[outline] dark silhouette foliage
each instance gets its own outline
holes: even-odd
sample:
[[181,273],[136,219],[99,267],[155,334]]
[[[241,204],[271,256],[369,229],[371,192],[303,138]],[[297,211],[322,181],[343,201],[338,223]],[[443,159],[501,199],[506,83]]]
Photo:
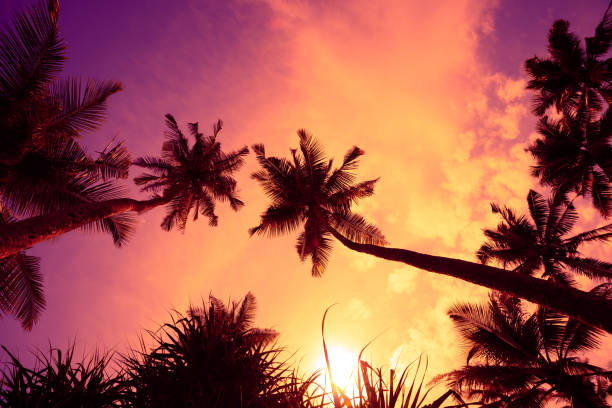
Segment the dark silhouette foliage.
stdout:
[[572,275],[577,274],[600,280],[612,278],[612,264],[581,254],[579,250],[582,245],[589,242],[607,242],[612,236],[612,224],[573,235],[569,235],[578,220],[578,212],[562,193],[557,193],[548,201],[540,194],[531,189],[527,196],[528,207],[531,220],[524,216],[518,216],[512,209],[492,204],[492,211],[501,215],[502,221],[495,230],[487,229],[483,232],[488,239],[477,252],[478,259],[483,263],[496,262],[514,271],[530,275],[537,275],[564,285],[576,285]]
[[[487,304],[460,303],[452,307],[448,313],[453,320],[468,348],[465,366],[438,377],[437,381],[446,380],[451,388],[488,407],[510,408],[539,407],[553,400],[561,400],[571,404],[573,408],[607,407],[605,399],[610,393],[611,373],[581,358],[584,352],[598,348],[601,331],[576,320],[540,307],[534,313],[526,313],[519,299],[501,294],[492,294]],[[593,289],[594,294],[610,298],[611,288],[609,283]]]

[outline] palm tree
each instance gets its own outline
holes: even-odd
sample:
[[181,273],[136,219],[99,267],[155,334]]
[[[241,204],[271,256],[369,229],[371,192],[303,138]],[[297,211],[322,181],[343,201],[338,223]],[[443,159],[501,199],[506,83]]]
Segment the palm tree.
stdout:
[[[4,217],[1,224],[7,226],[18,218],[34,216],[62,209],[80,203],[89,203],[108,198],[118,191],[111,179],[127,178],[131,159],[122,143],[111,143],[93,159],[76,141],[83,133],[96,129],[104,120],[107,98],[122,89],[120,82],[88,80],[84,82],[74,78],[58,79],[66,59],[64,42],[59,33],[58,23],[59,3],[53,0],[41,0],[37,5],[18,14],[13,20],[13,26],[0,34],[0,207],[5,215],[11,214],[9,218]],[[14,312],[26,328],[30,328],[44,306],[38,271],[38,259],[19,251],[0,261],[4,264],[0,278],[3,300],[2,310]],[[123,214],[95,221],[82,227],[111,233],[116,245],[122,246],[128,238],[134,222],[131,216]]]
[[236,196],[236,182],[232,175],[244,164],[244,156],[249,152],[246,147],[230,153],[223,152],[217,139],[222,127],[222,122],[218,121],[213,128],[213,135],[205,137],[199,131],[197,122],[189,124],[190,132],[195,141],[190,148],[188,141],[179,128],[176,121],[172,115],[166,114],[166,142],[162,145],[162,158],[146,157],[137,159],[133,164],[148,169],[152,173],[146,173],[134,179],[136,185],[142,185],[144,191],[153,191],[153,196],[146,200],[137,200],[129,198],[119,198],[122,192],[109,183],[95,184],[88,187],[95,196],[90,202],[77,202],[73,206],[0,226],[0,259],[17,253],[40,242],[53,238],[71,230],[116,217],[125,217],[128,212],[142,213],[162,205],[167,206],[167,214],[162,223],[162,228],[170,230],[174,227],[184,230],[190,213],[193,209],[193,220],[197,219],[199,214],[208,217],[210,225],[216,225],[215,200],[228,201],[232,209],[237,210],[245,204]]
[[[488,407],[540,407],[548,401],[559,400],[570,402],[573,408],[608,407],[605,401],[606,396],[610,394],[609,386],[612,378],[612,373],[589,363],[579,357],[586,351],[597,348],[601,332],[593,327],[541,307],[531,314],[525,313],[519,300],[506,295],[491,295],[487,305],[461,304],[453,306],[448,312],[469,348],[466,365],[459,369],[440,376],[437,380],[446,379],[451,387]],[[595,290],[609,296],[611,287],[608,283]]]
[[356,241],[371,244],[385,244],[384,236],[376,227],[370,224],[361,216],[351,211],[351,205],[359,199],[373,194],[376,180],[371,180],[355,184],[352,172],[356,167],[358,159],[364,152],[356,146],[347,152],[341,165],[336,169],[332,169],[332,160],[327,161],[320,146],[315,139],[304,130],[298,130],[301,154],[292,149],[292,161],[265,156],[265,148],[262,144],[253,146],[256,157],[263,169],[253,174],[253,178],[260,182],[272,202],[261,218],[261,224],[249,230],[250,234],[267,234],[272,236],[293,231],[303,222],[304,229],[297,238],[296,248],[301,261],[310,256],[312,263],[312,276],[321,276],[325,269],[331,248],[331,228],[339,229],[345,235]]
[[251,328],[255,311],[255,298],[249,292],[240,303],[233,302],[229,308],[216,298],[210,295],[208,303],[204,302],[201,308],[190,308],[186,317],[177,313],[177,319],[163,326],[160,331],[150,332],[153,343],[151,350],[134,351],[124,359],[128,381],[133,394],[134,407],[184,407],[188,406],[253,407],[267,407],[284,406],[284,392],[295,385],[295,379],[279,358],[279,349],[271,347],[271,343],[279,334],[271,330]]
[[546,117],[541,118],[538,123],[538,132],[541,136],[529,146],[528,150],[536,160],[537,164],[532,167],[532,174],[540,179],[540,184],[552,186],[554,190],[573,192],[580,196],[590,196],[594,206],[606,217],[612,214],[612,200],[611,196],[612,186],[612,111],[609,107],[600,119],[581,118],[580,115],[567,114],[558,120],[553,120]]
[[569,22],[564,20],[558,20],[554,22],[548,36],[548,47],[549,57],[543,58],[535,56],[525,61],[525,67],[530,79],[527,89],[538,90],[538,94],[534,100],[533,110],[536,115],[542,116],[548,108],[554,106],[558,112],[575,112],[584,107],[587,111],[596,112],[601,108],[603,100],[610,104],[612,100],[612,88],[609,84],[612,80],[612,59],[606,57],[612,43],[612,19],[609,5],[600,23],[596,28],[593,37],[585,38],[585,47],[582,46],[579,40],[574,34],[569,32]]
[[[42,286],[42,277],[39,272],[40,262],[38,257],[27,255],[25,251],[21,251],[16,254],[0,260],[0,312],[13,315],[18,318],[25,329],[30,330],[45,306],[45,301]],[[7,209],[3,208],[0,212],[0,226],[14,221]]]
[[527,199],[531,221],[524,216],[517,216],[513,210],[492,203],[492,212],[500,214],[503,220],[494,231],[487,228],[484,232],[488,239],[477,252],[477,257],[484,265],[496,260],[505,267],[511,267],[513,271],[530,275],[541,274],[541,278],[546,278],[561,284],[574,286],[575,284],[570,272],[596,279],[612,279],[612,264],[582,255],[578,250],[583,243],[595,241],[608,241],[612,236],[612,224],[571,236],[566,236],[572,229],[578,219],[578,214],[572,203],[567,201],[564,195],[558,192],[548,201],[537,192],[530,190]]
[[612,301],[579,290],[527,275],[468,261],[424,254],[404,249],[383,247],[384,238],[378,229],[350,210],[352,204],[361,198],[372,194],[376,179],[354,184],[354,173],[358,159],[364,152],[356,146],[348,152],[339,168],[332,170],[332,161],[325,158],[321,147],[306,131],[298,131],[300,150],[292,150],[292,160],[266,156],[263,144],[253,146],[258,161],[262,169],[253,174],[271,199],[271,203],[261,217],[261,224],[250,230],[250,234],[265,234],[272,236],[291,233],[303,225],[304,229],[298,237],[297,248],[300,258],[311,257],[313,264],[313,275],[319,276],[324,270],[329,254],[332,236],[350,249],[385,259],[401,262],[424,270],[457,278],[482,286],[507,293],[556,310],[612,332]]
[[[0,37],[0,196],[1,203],[17,217],[39,215],[71,206],[75,203],[96,201],[115,188],[109,183],[110,179],[127,178],[131,159],[122,143],[108,145],[95,159],[90,157],[76,141],[83,133],[97,129],[105,117],[107,98],[122,89],[120,82],[87,80],[84,84],[76,78],[57,79],[66,59],[64,42],[59,33],[58,23],[59,5],[56,0],[39,1],[37,6],[20,13],[14,19],[12,28],[5,31]],[[94,224],[90,227],[111,232],[117,245],[122,245],[127,238],[126,232],[130,230],[130,220],[125,217],[112,217]]]

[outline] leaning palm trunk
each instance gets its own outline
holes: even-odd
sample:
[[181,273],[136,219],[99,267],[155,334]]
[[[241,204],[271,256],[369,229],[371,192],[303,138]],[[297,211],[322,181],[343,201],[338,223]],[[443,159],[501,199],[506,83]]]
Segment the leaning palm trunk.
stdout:
[[107,218],[122,213],[133,211],[142,213],[169,202],[168,198],[156,197],[151,199],[142,201],[126,198],[114,199],[84,204],[43,215],[36,216],[12,223],[0,226],[0,259],[17,253],[43,241],[53,238],[77,228],[82,227],[93,222]]
[[424,254],[404,249],[390,248],[369,244],[361,244],[348,239],[333,228],[327,227],[333,236],[349,249],[381,258],[404,263],[420,269],[453,277],[481,286],[511,294],[529,301],[552,309],[604,330],[612,334],[612,302],[601,296],[597,296],[574,288],[560,285],[550,281],[536,278],[523,274],[468,261]]

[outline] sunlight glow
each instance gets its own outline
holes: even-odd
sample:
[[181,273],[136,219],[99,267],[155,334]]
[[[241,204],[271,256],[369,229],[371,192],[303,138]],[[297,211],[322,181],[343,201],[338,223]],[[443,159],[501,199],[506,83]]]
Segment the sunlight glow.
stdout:
[[[357,353],[354,352],[342,346],[334,345],[328,345],[328,351],[330,362],[332,378],[335,385],[343,390],[347,396],[351,397],[357,382]],[[321,351],[321,355],[317,363],[317,367],[323,373],[325,373],[326,387],[330,389],[328,373],[324,354]]]

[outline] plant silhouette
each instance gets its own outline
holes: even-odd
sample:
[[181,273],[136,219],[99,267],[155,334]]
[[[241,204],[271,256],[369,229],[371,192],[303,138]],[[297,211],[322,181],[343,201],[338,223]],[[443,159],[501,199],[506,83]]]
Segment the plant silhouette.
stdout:
[[[571,403],[572,408],[607,407],[605,399],[609,394],[610,372],[589,363],[580,357],[583,352],[595,349],[599,344],[600,331],[573,319],[540,307],[533,313],[526,313],[519,299],[498,293],[490,295],[489,302],[482,305],[463,303],[453,306],[448,313],[453,320],[469,348],[466,365],[461,368],[438,377],[437,381],[446,380],[451,387],[488,407],[536,407],[553,400],[561,400]],[[603,296],[610,296],[610,284],[605,284],[593,290]]]
[[519,216],[511,209],[492,204],[492,211],[501,215],[503,220],[495,230],[487,229],[483,232],[488,239],[477,252],[477,258],[485,264],[495,261],[506,267],[511,267],[513,271],[531,275],[539,274],[543,277],[564,285],[576,286],[572,274],[578,274],[597,279],[612,279],[612,264],[593,258],[582,255],[578,250],[581,245],[588,242],[607,242],[612,236],[612,224],[570,236],[567,236],[578,220],[578,213],[572,203],[568,201],[562,193],[556,193],[549,201],[537,192],[530,190],[527,199],[531,221],[524,216]]
[[[383,247],[384,237],[378,229],[350,210],[352,205],[360,198],[372,195],[376,180],[353,184],[357,159],[364,152],[356,146],[348,152],[341,166],[332,172],[332,161],[326,159],[319,144],[306,131],[298,131],[300,150],[291,150],[291,159],[267,157],[263,145],[252,146],[261,167],[253,176],[262,186],[271,203],[261,217],[261,224],[248,231],[251,235],[258,233],[272,236],[291,233],[303,225],[305,230],[298,236],[297,249],[301,260],[310,255],[313,264],[312,271],[314,276],[319,276],[323,273],[331,247],[330,235],[334,237],[349,249],[381,258],[404,263],[424,270],[457,278],[482,286],[510,294],[550,308],[612,332],[612,304],[605,299],[571,287],[562,286],[546,280],[473,262],[419,253],[411,250]],[[330,180],[338,171],[341,176],[340,190],[329,189]]]

